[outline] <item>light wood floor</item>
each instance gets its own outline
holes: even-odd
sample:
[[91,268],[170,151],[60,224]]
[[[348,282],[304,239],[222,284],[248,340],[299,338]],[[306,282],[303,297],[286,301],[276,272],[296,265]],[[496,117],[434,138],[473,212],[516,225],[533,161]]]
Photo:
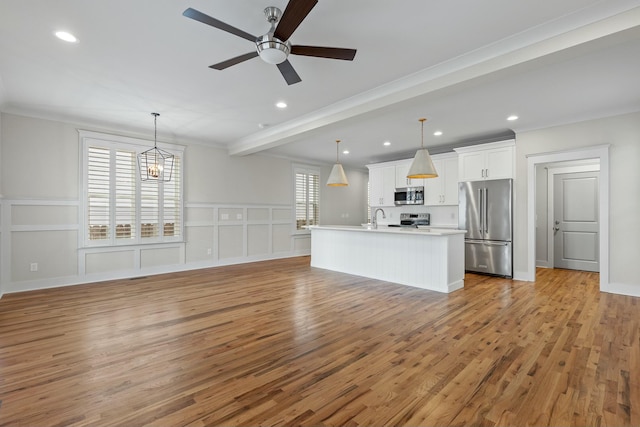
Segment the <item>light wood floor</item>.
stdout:
[[557,270],[539,270],[536,284],[467,274],[464,289],[447,295],[309,267],[309,257],[288,259],[8,295],[0,299],[0,426],[147,425],[309,425],[359,426],[534,425],[640,425],[640,299],[598,292],[598,274]]

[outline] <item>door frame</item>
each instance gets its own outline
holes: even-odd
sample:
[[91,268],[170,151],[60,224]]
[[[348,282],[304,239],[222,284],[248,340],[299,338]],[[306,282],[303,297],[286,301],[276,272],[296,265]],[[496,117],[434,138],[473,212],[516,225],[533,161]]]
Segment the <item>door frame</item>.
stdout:
[[[576,165],[565,165],[556,167],[552,164],[548,165],[547,176],[547,215],[548,221],[547,228],[547,246],[548,268],[555,268],[554,247],[554,236],[552,228],[550,225],[554,217],[554,183],[555,175],[560,174],[587,172],[600,172],[600,165],[594,161],[593,163]],[[597,197],[601,197],[599,193]]]
[[600,291],[609,292],[609,282],[609,149],[611,145],[607,144],[564,151],[533,154],[527,155],[527,191],[528,195],[527,212],[527,269],[526,280],[534,282],[536,269],[535,264],[536,255],[535,246],[535,220],[536,166],[540,164],[589,159],[598,159],[600,164],[599,201],[599,207],[600,223],[599,227],[600,239],[599,245],[600,257]]

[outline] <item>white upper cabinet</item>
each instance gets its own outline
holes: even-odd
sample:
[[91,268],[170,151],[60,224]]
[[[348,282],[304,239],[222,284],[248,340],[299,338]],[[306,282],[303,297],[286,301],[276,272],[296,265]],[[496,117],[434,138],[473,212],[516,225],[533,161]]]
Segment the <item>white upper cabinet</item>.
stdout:
[[389,206],[394,206],[394,194],[396,188],[424,186],[425,205],[458,205],[458,157],[456,152],[431,156],[439,176],[435,178],[423,179],[410,179],[406,177],[413,159],[404,160],[368,165],[369,172],[370,198],[370,206],[374,207]]
[[431,157],[438,174],[437,178],[424,179],[425,195],[425,205],[458,205],[458,156],[455,154],[445,154],[443,155],[435,155]]
[[395,165],[395,184],[396,188],[412,187],[425,185],[425,179],[415,179],[407,178],[407,174],[414,159],[409,159]]
[[515,154],[515,140],[504,141],[457,148],[455,150],[459,155],[459,181],[465,181],[490,180],[495,179],[514,178]]
[[395,165],[389,165],[380,164],[376,165],[368,165],[369,170],[370,202],[370,206],[394,206],[394,196],[396,180]]

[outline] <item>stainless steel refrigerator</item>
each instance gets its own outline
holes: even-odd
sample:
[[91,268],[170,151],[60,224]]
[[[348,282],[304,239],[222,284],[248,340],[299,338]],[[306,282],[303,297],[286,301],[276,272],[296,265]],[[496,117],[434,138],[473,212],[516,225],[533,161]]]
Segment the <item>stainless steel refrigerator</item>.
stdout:
[[459,182],[459,228],[467,230],[465,237],[465,270],[508,277],[513,277],[512,219],[513,215],[513,179],[508,179],[464,182]]

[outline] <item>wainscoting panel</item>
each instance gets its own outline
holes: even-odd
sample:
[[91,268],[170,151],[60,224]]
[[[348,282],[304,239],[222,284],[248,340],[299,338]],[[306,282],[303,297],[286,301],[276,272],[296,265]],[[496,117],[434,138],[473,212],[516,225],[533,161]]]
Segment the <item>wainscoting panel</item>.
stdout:
[[124,278],[130,278],[154,274],[297,256],[310,254],[310,235],[295,235],[293,228],[292,206],[287,205],[184,203],[184,241],[150,244],[84,247],[82,242],[79,210],[80,202],[76,200],[25,200],[0,198],[0,294]]
[[97,252],[87,253],[85,257],[85,273],[91,275],[93,274],[132,270],[135,268],[135,250],[123,248],[121,250],[105,252]]

